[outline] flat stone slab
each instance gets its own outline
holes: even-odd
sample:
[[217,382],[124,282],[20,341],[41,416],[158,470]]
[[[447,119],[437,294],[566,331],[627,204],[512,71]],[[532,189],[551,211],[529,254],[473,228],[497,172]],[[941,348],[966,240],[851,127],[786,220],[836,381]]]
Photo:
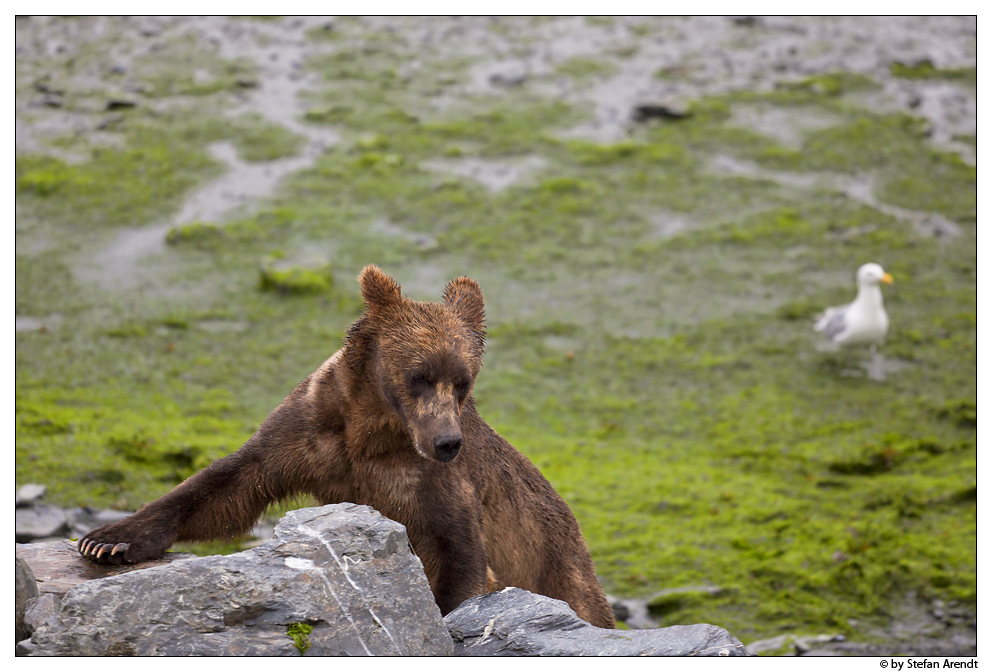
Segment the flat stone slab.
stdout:
[[748,656],[742,643],[721,627],[705,624],[638,630],[616,630],[599,628],[579,619],[567,603],[516,588],[508,588],[498,592],[477,596],[465,601],[445,618],[455,644],[455,655],[469,656]]
[[195,555],[187,553],[167,553],[163,558],[133,565],[98,565],[84,559],[76,550],[76,542],[68,539],[28,544],[15,544],[15,554],[26,562],[37,580],[39,593],[44,594],[49,593],[61,598],[71,588],[85,581],[121,575],[140,570],[169,564],[177,560],[195,558]]

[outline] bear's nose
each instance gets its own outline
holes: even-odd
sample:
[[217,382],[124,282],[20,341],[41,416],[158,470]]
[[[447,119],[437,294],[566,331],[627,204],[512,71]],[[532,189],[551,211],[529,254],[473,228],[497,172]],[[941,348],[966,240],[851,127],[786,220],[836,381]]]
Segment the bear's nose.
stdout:
[[437,436],[434,440],[434,447],[436,459],[442,462],[448,462],[454,459],[461,447],[462,438],[460,434],[449,434]]

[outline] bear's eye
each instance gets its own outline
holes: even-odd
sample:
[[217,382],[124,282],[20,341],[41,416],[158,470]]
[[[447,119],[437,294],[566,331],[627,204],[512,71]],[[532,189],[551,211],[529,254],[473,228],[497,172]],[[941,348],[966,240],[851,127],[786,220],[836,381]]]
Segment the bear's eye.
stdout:
[[460,398],[464,398],[467,394],[471,386],[471,381],[467,380],[463,380],[455,383],[454,388],[457,394]]
[[433,387],[433,381],[429,375],[423,372],[415,372],[409,375],[408,380],[409,385],[412,391],[418,395],[426,392]]

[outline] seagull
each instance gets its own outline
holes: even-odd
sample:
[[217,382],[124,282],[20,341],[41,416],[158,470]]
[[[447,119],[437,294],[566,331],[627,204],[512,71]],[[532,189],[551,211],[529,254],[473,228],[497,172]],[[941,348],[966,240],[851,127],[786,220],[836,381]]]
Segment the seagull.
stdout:
[[832,343],[842,346],[869,344],[872,358],[872,368],[869,372],[870,377],[877,380],[884,380],[877,354],[877,346],[883,341],[889,327],[889,320],[885,310],[879,282],[892,283],[894,278],[877,263],[867,263],[859,268],[856,275],[858,290],[855,300],[851,303],[842,306],[830,307],[817,317],[814,330],[825,334]]

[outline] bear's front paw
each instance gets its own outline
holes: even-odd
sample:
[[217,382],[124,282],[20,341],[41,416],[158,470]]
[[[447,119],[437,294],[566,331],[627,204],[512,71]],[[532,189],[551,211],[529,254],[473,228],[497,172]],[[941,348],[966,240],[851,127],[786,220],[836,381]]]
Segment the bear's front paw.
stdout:
[[165,549],[170,545],[166,542],[156,543],[148,537],[147,533],[135,535],[119,523],[102,526],[92,531],[82,538],[77,546],[81,555],[89,560],[102,564],[116,565],[125,564],[133,564],[160,557]]
[[119,564],[127,562],[126,553],[130,546],[128,542],[112,543],[106,543],[94,540],[87,537],[82,540],[78,547],[81,554],[90,560],[104,564]]

